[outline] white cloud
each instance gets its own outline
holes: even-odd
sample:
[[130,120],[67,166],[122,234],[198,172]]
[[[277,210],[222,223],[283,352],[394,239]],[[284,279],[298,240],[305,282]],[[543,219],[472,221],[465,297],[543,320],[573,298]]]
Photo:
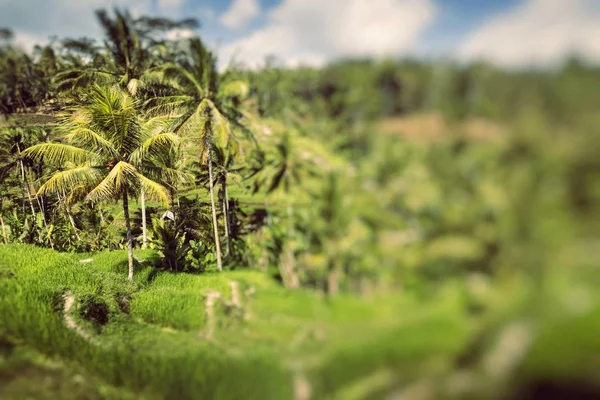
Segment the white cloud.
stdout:
[[348,56],[370,56],[379,57],[404,53],[411,49],[422,32],[434,20],[436,9],[433,0],[285,0],[267,15],[267,24],[246,37],[225,45],[219,53],[221,63],[226,64],[232,57],[251,66],[261,65],[267,55],[274,55],[289,65],[307,64],[318,65],[337,57]]
[[13,43],[18,47],[25,51],[30,52],[34,49],[35,45],[44,45],[49,42],[48,38],[42,36],[30,34],[26,32],[16,31],[14,34]]
[[233,0],[229,9],[222,14],[220,20],[225,26],[231,29],[241,29],[254,19],[260,15],[260,7],[257,0]]
[[165,35],[167,39],[172,40],[176,40],[187,39],[195,36],[196,34],[193,30],[189,29],[185,29],[177,28],[169,31]]
[[571,54],[578,54],[589,59],[600,60],[600,2],[596,0],[526,0],[522,5],[515,9],[497,16],[468,36],[466,40],[459,46],[458,55],[463,61],[483,58],[501,65],[511,67],[518,67],[536,65],[547,65],[559,62]]

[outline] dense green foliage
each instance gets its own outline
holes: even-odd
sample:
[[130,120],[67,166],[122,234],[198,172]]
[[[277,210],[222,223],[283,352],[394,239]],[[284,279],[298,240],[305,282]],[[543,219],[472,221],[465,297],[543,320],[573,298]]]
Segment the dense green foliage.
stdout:
[[[272,62],[259,71],[235,67],[219,74],[214,55],[199,38],[167,41],[164,31],[193,26],[197,22],[138,18],[117,10],[97,13],[106,38],[102,45],[86,39],[56,41],[27,54],[7,44],[0,47],[0,380],[10,382],[5,396],[18,398],[28,393],[12,372],[20,369],[61,381],[55,397],[71,397],[71,371],[82,370],[81,396],[93,398],[302,398],[308,386],[314,398],[380,398],[393,393],[424,393],[443,398],[543,398],[545,391],[561,391],[567,396],[598,395],[600,299],[597,295],[600,206],[600,68],[572,60],[557,70],[505,71],[486,64],[460,65],[409,60],[345,60],[320,69],[285,69]],[[56,371],[47,370],[52,359],[61,359]]]

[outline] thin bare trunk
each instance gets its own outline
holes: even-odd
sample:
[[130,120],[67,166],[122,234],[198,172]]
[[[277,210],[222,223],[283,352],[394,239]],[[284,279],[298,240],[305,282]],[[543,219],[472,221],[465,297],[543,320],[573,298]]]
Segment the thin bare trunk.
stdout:
[[217,263],[218,270],[222,272],[222,264],[220,244],[217,222],[213,182],[212,159],[210,147],[209,146],[208,155],[209,184],[211,203],[212,214],[214,233],[214,237],[216,249]]
[[339,293],[339,284],[340,272],[337,266],[335,261],[332,261],[329,270],[327,281],[328,289],[328,294],[333,297]]
[[26,210],[25,191],[25,186],[23,181],[21,178],[21,189],[22,207],[22,212],[24,216],[26,214]]
[[37,196],[36,194],[36,200],[40,208],[40,212],[41,212],[44,219],[45,222],[46,220],[46,211],[44,203],[44,198],[41,196]]
[[82,240],[81,239],[78,233],[78,229],[77,228],[73,217],[69,210],[67,210],[67,215],[71,225],[73,228],[76,236],[78,240]]
[[299,287],[299,280],[297,275],[295,272],[295,259],[294,252],[289,242],[286,243],[282,254],[279,259],[279,270],[283,283],[286,288],[294,289]]
[[34,223],[36,219],[36,215],[29,189],[27,182],[26,175],[23,163],[22,159],[21,161],[20,159],[19,163],[21,171],[22,189],[26,192],[28,200],[34,220]]
[[[78,229],[77,228],[73,217],[70,211],[69,205],[67,202],[67,197],[63,190],[65,212],[71,225],[73,228],[76,236],[78,240],[82,240],[81,239],[78,233]],[[60,203],[60,194],[58,194],[59,201]]]
[[145,196],[145,192],[142,188],[140,197],[141,205],[142,226],[143,240],[143,244],[142,246],[144,249],[147,248],[147,224],[146,215]]
[[133,274],[134,270],[133,261],[133,238],[131,228],[127,191],[125,189],[123,192],[123,207],[126,229],[127,234],[128,256],[128,278],[130,281],[133,280]]
[[8,238],[7,236],[5,224],[3,218],[1,214],[0,217],[0,223],[2,231],[3,240],[6,245],[8,242]]
[[287,242],[285,243],[283,256],[280,262],[280,266],[283,280],[284,280],[284,285],[289,288],[298,288],[300,284],[299,278],[296,272],[296,265],[295,254],[293,244],[294,233],[293,212],[291,204],[288,199],[287,211],[288,223]]
[[[45,214],[45,212],[42,201],[40,201],[40,197],[36,194],[35,198],[38,205],[39,206],[42,217],[43,224],[47,234],[48,234],[48,240],[51,248],[54,250],[54,244],[52,240],[46,219]],[[27,180],[27,185],[29,188],[33,187],[34,191],[36,191],[37,192],[34,185]]]
[[222,182],[224,194],[223,199],[223,213],[225,232],[226,248],[226,252],[227,256],[231,256],[231,240],[230,236],[229,213],[228,195],[227,186],[227,180],[226,175]]

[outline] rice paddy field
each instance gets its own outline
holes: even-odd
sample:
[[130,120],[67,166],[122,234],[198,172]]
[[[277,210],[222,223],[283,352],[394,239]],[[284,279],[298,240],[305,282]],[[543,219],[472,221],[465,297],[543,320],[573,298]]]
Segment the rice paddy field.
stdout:
[[[125,280],[126,253],[110,252],[87,255],[62,254],[25,245],[0,246],[0,286],[3,295],[0,307],[2,338],[0,373],[2,398],[140,398],[282,399],[287,398],[379,398],[401,394],[413,385],[424,385],[426,391],[462,399],[461,391],[487,393],[493,386],[510,396],[557,375],[568,384],[597,380],[600,343],[596,335],[600,301],[594,286],[600,283],[583,258],[578,270],[548,278],[545,292],[531,291],[532,283],[508,277],[501,287],[492,287],[483,280],[464,285],[451,282],[425,298],[402,294],[361,298],[342,296],[324,301],[315,291],[286,291],[262,274],[251,271],[232,271],[217,275],[177,275],[156,271],[150,264],[152,251],[136,252],[137,269],[134,283]],[[510,389],[501,384],[516,378]],[[567,371],[579,371],[571,378]],[[510,372],[518,367],[518,376]]]

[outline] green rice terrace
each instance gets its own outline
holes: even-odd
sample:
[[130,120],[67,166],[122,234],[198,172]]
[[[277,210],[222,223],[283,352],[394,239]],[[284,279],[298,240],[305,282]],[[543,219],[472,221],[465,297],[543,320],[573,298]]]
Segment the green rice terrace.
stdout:
[[103,38],[56,38],[29,51],[21,49],[10,28],[0,27],[0,399],[265,399],[480,400],[599,399],[600,393],[600,66],[574,57],[553,68],[507,69],[485,62],[462,63],[413,59],[342,59],[320,67],[288,67],[271,60],[258,69],[236,63],[220,69],[215,52],[197,35],[198,21],[141,16],[119,9],[95,12]]
[[[599,278],[583,262],[573,274],[550,273],[541,299],[532,299],[527,282],[510,278],[493,288],[484,281],[472,281],[468,287],[453,282],[426,296],[403,294],[367,297],[340,296],[327,301],[313,291],[288,292],[260,272],[234,271],[219,274],[193,275],[157,274],[150,261],[156,255],[148,250],[136,253],[138,271],[133,282],[126,280],[127,256],[119,251],[75,256],[24,245],[10,245],[0,248],[3,299],[0,310],[3,317],[2,356],[2,398],[138,398],[331,398],[378,398],[389,392],[427,391],[433,397],[437,391],[460,398],[474,389],[477,398],[492,389],[512,392],[504,384],[517,364],[520,373],[513,379],[522,384],[556,378],[556,384],[593,383],[597,376],[599,297],[593,289]],[[487,310],[484,314],[469,311],[474,307]],[[537,300],[543,307],[532,307],[530,301]],[[33,380],[45,383],[32,386]],[[556,355],[547,355],[550,347]]]

